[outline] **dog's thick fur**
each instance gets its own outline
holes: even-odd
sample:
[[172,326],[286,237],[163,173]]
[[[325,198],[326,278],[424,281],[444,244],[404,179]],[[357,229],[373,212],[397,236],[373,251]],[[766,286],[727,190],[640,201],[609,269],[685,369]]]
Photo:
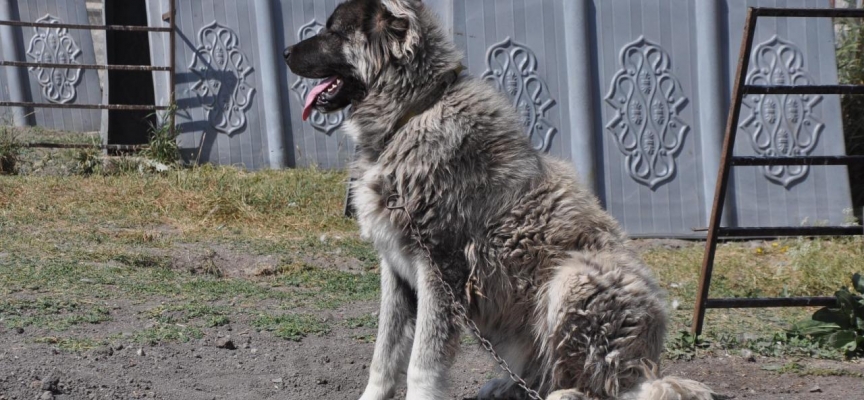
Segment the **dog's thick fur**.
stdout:
[[[532,150],[511,104],[490,85],[464,75],[454,79],[461,57],[432,14],[417,0],[351,0],[339,7],[327,27],[342,39],[330,38],[328,44],[300,43],[285,55],[296,74],[323,78],[307,60],[323,57],[339,42],[341,63],[350,66],[351,76],[363,90],[348,94],[354,109],[347,128],[358,146],[359,158],[354,168],[354,204],[363,236],[372,240],[381,257],[381,311],[370,379],[361,400],[380,400],[393,396],[398,377],[407,372],[407,399],[447,399],[447,374],[459,347],[460,325],[434,272],[438,267],[469,308],[470,315],[497,350],[529,385],[548,399],[711,399],[711,390],[699,383],[674,377],[658,378],[657,370],[667,323],[664,298],[651,272],[630,248],[616,221],[600,208],[595,197],[580,186],[570,165]],[[528,397],[507,378],[493,380],[480,389],[480,399],[519,399]],[[404,213],[387,209],[387,199],[395,193],[419,229],[419,237],[430,249],[435,265],[429,265]],[[335,74],[345,74],[343,64]]]

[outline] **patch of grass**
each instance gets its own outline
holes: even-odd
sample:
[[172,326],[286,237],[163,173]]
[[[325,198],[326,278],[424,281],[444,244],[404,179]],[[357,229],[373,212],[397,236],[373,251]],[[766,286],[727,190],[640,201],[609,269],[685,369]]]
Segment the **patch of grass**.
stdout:
[[378,328],[378,317],[374,314],[366,314],[359,317],[355,317],[349,318],[343,321],[343,325],[349,328],[355,329],[358,328]]
[[[210,240],[224,238],[284,238],[301,237],[312,232],[338,232],[353,233],[356,228],[354,221],[341,216],[345,192],[346,173],[309,169],[267,170],[253,173],[230,167],[205,166],[156,175],[123,174],[106,176],[20,176],[2,181],[4,195],[8,196],[1,212],[13,222],[27,224],[28,228],[51,227],[55,230],[60,226],[77,233],[82,228],[114,224],[125,228],[151,226],[155,223],[169,224],[189,237]],[[40,218],[50,211],[51,220]],[[69,231],[56,232],[69,236]]]
[[55,345],[59,350],[74,352],[81,352],[89,350],[105,344],[99,341],[88,338],[66,337],[40,337],[33,340],[36,343],[42,343]]
[[169,258],[152,255],[137,253],[122,253],[114,256],[111,260],[133,267],[140,268],[159,268],[166,269],[170,268],[171,262]]
[[809,367],[801,364],[795,361],[791,361],[782,365],[774,364],[770,364],[762,367],[761,370],[771,371],[780,374],[795,374],[802,377],[809,376],[818,376],[822,377],[829,376],[847,376],[860,378],[864,377],[864,373],[836,368],[829,368]]
[[334,308],[346,303],[357,301],[372,300],[377,297],[380,285],[379,275],[371,273],[355,274],[327,269],[322,269],[302,264],[300,265],[287,266],[277,278],[278,282],[287,286],[313,290],[313,305],[320,308]]
[[355,335],[351,336],[351,338],[359,342],[364,343],[374,343],[377,335],[373,334],[367,334],[365,335]]
[[228,317],[223,315],[215,315],[210,317],[209,317],[206,323],[206,327],[212,328],[213,327],[217,327],[226,325],[231,322]]
[[665,352],[667,358],[675,360],[692,360],[695,356],[697,349],[704,349],[709,347],[711,342],[703,337],[698,338],[693,335],[687,330],[683,330],[667,338]]
[[149,147],[141,152],[141,156],[169,166],[175,164],[180,160],[180,156],[176,132],[172,135],[170,123],[172,122],[177,110],[176,104],[172,104],[163,114],[154,116],[154,119],[158,121],[155,125],[151,123],[148,143]]
[[65,299],[57,299],[49,297],[43,297],[32,300],[17,300],[13,299],[0,301],[0,320],[8,329],[32,327],[54,331],[64,331],[75,325],[88,324],[97,324],[111,320],[110,312],[106,307],[95,306]]
[[218,307],[200,303],[192,302],[178,304],[176,301],[171,304],[161,305],[144,312],[147,318],[154,319],[158,322],[163,324],[182,323],[188,323],[194,320],[200,319],[204,319],[208,321],[208,327],[212,321],[218,321],[224,318],[227,324],[226,316],[232,311],[227,307]]
[[275,336],[292,341],[299,341],[309,335],[324,335],[330,332],[330,328],[328,324],[316,316],[304,314],[297,315],[293,314],[277,315],[261,315],[252,322],[252,325],[258,329],[272,332]]
[[101,148],[99,147],[101,140],[95,138],[90,142],[91,146],[75,150],[74,157],[75,163],[74,172],[85,176],[95,174],[101,171],[103,163],[103,153]]
[[[832,294],[840,282],[848,282],[852,273],[864,269],[864,240],[857,238],[797,239],[768,242],[722,242],[718,247],[710,292],[710,297],[762,297],[823,296]],[[670,302],[676,301],[679,307],[671,313],[672,321],[669,331],[676,332],[681,329],[689,329],[704,249],[704,245],[699,244],[678,249],[654,248],[643,252],[643,259],[657,274]],[[793,323],[812,313],[814,309],[800,308],[779,309],[749,309],[709,310],[706,316],[705,331],[716,336],[731,332],[746,333],[766,337],[784,331]]]
[[175,323],[157,323],[150,327],[133,333],[133,340],[138,343],[151,345],[152,346],[161,343],[178,341],[181,342],[187,342],[193,339],[199,339],[203,337],[203,333],[199,327],[191,326],[187,326]]
[[13,127],[3,122],[0,126],[0,175],[11,175],[17,173],[19,161],[21,157],[22,145]]

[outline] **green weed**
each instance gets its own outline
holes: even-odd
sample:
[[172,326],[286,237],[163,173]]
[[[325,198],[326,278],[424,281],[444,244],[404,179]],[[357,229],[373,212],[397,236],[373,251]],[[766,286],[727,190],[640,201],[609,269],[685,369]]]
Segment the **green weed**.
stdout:
[[302,314],[304,315],[285,314],[276,316],[268,315],[261,315],[252,322],[253,326],[260,330],[272,332],[275,336],[292,341],[300,341],[305,337],[312,334],[317,335],[324,335],[330,332],[330,328],[328,324],[317,317],[310,315]]

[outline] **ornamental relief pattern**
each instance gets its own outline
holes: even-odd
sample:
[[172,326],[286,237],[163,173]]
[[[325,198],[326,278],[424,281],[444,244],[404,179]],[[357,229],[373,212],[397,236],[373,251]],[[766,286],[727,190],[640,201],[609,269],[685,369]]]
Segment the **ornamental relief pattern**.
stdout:
[[537,72],[538,64],[536,55],[526,46],[518,43],[507,37],[503,41],[493,44],[487,51],[486,70],[480,78],[491,83],[510,98],[519,115],[524,128],[534,148],[541,151],[548,151],[553,137],[557,132],[557,128],[548,120],[548,111],[555,106],[556,102],[552,97],[547,85]]
[[605,127],[612,135],[615,143],[625,157],[625,167],[631,178],[653,190],[674,178],[676,173],[676,159],[690,127],[680,117],[679,113],[688,102],[678,80],[671,72],[671,60],[667,52],[658,45],[641,36],[636,40],[625,45],[620,52],[619,69],[613,77],[605,100],[615,111]]
[[192,88],[206,112],[209,124],[216,130],[229,136],[245,128],[247,121],[246,111],[250,108],[255,90],[247,81],[247,77],[253,70],[239,46],[240,40],[237,34],[229,28],[214,21],[199,30],[195,51],[189,70],[198,78]]
[[[79,64],[78,57],[81,53],[80,48],[66,28],[57,28],[33,27],[34,34],[29,43],[27,54],[35,63],[62,64]],[[72,102],[77,96],[77,86],[81,79],[81,68],[28,67],[28,69],[40,85],[43,98],[48,102],[62,104]],[[40,23],[61,24],[62,20],[48,14],[34,22]]]
[[[814,108],[822,99],[822,95],[748,95],[743,98],[742,105],[748,109],[749,113],[739,124],[739,129],[747,133],[751,145],[756,154],[765,157],[784,157],[805,156],[812,153],[825,126],[814,114]],[[745,78],[748,85],[812,85],[814,81],[805,67],[803,53],[795,44],[775,36],[753,48],[751,62],[752,67]],[[770,181],[788,188],[805,178],[809,170],[809,166],[761,166],[764,176]]]

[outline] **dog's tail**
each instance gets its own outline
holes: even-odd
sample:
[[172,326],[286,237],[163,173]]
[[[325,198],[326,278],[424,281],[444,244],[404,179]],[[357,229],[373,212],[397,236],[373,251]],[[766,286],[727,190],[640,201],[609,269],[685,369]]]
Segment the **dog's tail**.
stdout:
[[621,394],[620,400],[711,400],[715,399],[715,393],[705,385],[696,381],[673,376],[660,377],[659,369],[657,365],[652,363],[642,364],[643,381],[625,393]]

